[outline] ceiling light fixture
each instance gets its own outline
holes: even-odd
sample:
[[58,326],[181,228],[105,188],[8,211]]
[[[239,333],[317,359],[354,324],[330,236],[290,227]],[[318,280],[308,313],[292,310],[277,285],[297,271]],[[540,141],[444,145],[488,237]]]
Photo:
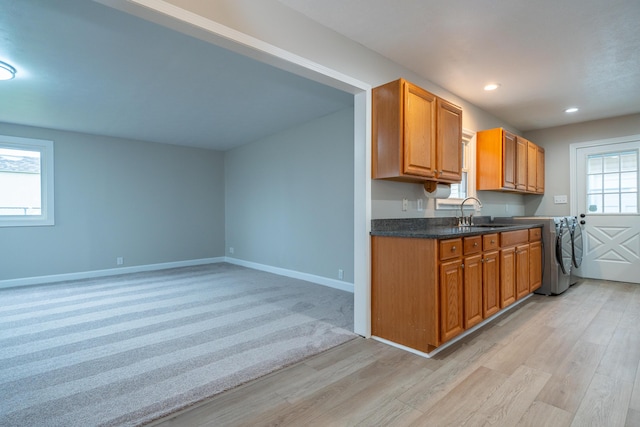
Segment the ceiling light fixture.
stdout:
[[500,85],[499,83],[491,83],[484,86],[484,88],[485,91],[492,91],[497,89],[501,86]]
[[4,62],[0,61],[0,80],[10,80],[14,78],[16,73],[16,69],[10,65]]
[[578,111],[579,109],[576,107],[572,107],[565,109],[564,112],[567,113],[573,113]]

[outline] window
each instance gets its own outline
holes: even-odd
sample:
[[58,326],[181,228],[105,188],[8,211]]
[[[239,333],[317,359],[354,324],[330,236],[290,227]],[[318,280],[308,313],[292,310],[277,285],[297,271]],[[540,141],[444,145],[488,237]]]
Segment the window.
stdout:
[[[460,205],[465,198],[475,196],[475,146],[476,136],[475,132],[470,131],[463,129],[462,140],[462,178],[461,183],[451,184],[451,193],[448,199],[436,199],[436,205],[437,209],[459,209]],[[465,209],[468,207],[465,204]]]
[[0,136],[0,227],[54,225],[53,158],[53,142],[49,141],[5,136]]
[[587,212],[594,214],[601,213],[610,214],[614,213],[629,214],[638,214],[638,150],[590,155],[587,158]]

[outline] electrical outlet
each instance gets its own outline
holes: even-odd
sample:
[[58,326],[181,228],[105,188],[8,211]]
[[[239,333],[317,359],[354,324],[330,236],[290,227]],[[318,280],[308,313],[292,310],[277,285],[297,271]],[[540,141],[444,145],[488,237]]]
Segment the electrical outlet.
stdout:
[[407,211],[408,209],[408,199],[404,198],[402,201],[402,211]]
[[123,265],[124,261],[123,257],[117,257],[116,260],[116,264],[119,265]]
[[422,198],[418,198],[417,201],[417,211],[422,211],[424,210],[423,205],[423,200]]
[[339,280],[343,280],[344,274],[343,270],[341,269],[339,269],[338,272],[338,278]]
[[234,247],[229,247],[229,252],[230,254],[234,254]]

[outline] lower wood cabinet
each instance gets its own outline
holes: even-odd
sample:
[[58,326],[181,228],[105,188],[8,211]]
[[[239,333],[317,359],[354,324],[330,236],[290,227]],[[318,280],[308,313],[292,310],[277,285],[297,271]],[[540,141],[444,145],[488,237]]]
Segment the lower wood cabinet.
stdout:
[[530,292],[530,283],[529,269],[530,265],[529,254],[529,243],[520,245],[515,248],[516,264],[516,299],[520,299],[529,294]]
[[540,241],[535,241],[530,243],[529,256],[529,262],[530,266],[529,271],[530,277],[529,281],[530,287],[530,292],[533,292],[538,289],[542,286],[542,245]]
[[491,251],[483,254],[482,272],[483,276],[483,318],[487,318],[498,312],[501,308],[500,289],[499,251]]
[[484,318],[483,301],[483,260],[482,253],[464,257],[463,268],[464,316],[464,329],[470,328],[481,322]]
[[462,275],[463,263],[460,258],[454,260],[441,263],[440,268],[440,284],[439,288],[440,294],[440,317],[441,341],[445,342],[458,335],[464,331],[463,316],[464,305],[463,296],[463,273]]
[[500,249],[500,256],[499,260],[500,264],[500,309],[504,308],[516,301],[516,293],[515,289],[516,285],[516,264],[515,247]]
[[528,230],[522,230],[444,240],[379,236],[372,236],[372,335],[427,353],[498,312],[539,287],[542,279],[541,263],[542,255],[538,229],[531,239]]

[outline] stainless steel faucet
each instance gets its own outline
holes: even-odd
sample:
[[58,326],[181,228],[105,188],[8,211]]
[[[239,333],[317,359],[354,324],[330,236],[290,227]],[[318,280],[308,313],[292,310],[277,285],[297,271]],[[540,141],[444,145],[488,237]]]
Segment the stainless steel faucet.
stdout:
[[471,226],[473,225],[473,213],[472,213],[467,217],[464,216],[463,208],[465,203],[466,202],[471,199],[475,200],[478,204],[478,208],[482,208],[482,204],[479,199],[478,199],[474,197],[468,197],[463,200],[463,201],[460,206],[460,209],[461,215],[458,219],[458,226],[460,227]]

